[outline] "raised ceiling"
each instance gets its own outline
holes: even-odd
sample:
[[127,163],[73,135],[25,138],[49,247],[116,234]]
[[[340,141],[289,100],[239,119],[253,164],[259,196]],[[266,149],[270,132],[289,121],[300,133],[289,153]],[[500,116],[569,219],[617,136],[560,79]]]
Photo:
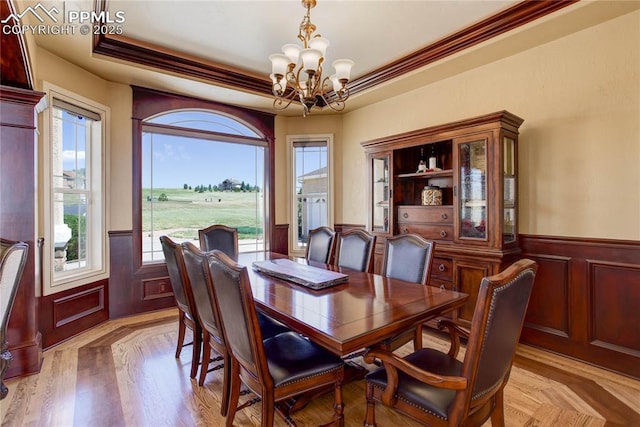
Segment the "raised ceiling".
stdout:
[[[271,112],[272,97],[269,90],[270,54],[278,51],[283,44],[295,42],[299,24],[305,12],[299,0],[265,1],[170,1],[166,0],[52,1],[13,1],[18,13],[38,4],[50,9],[108,12],[110,17],[125,17],[117,28],[121,34],[109,34],[98,37],[83,35],[40,34],[33,37],[39,46],[109,81],[151,87]],[[340,58],[351,58],[356,64],[353,70],[352,97],[347,104],[349,109],[416,87],[402,82],[430,66],[439,65],[464,51],[469,51],[508,34],[572,5],[574,1],[535,1],[491,0],[407,1],[318,0],[317,6],[311,11],[311,18],[319,33],[330,40],[327,62]],[[287,114],[300,114],[295,108]]]

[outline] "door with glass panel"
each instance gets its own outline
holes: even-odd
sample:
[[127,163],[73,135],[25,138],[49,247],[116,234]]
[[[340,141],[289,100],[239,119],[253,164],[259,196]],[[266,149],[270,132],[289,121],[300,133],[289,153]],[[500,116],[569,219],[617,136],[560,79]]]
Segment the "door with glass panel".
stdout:
[[374,153],[368,157],[369,162],[371,194],[370,207],[371,217],[369,218],[371,231],[380,234],[390,234],[393,230],[392,175],[391,156],[390,152]]
[[457,240],[467,243],[484,243],[488,241],[489,232],[488,227],[488,221],[490,217],[487,186],[489,181],[487,165],[488,159],[488,137],[481,136],[469,138],[456,142],[457,172]]
[[309,231],[322,226],[332,226],[331,219],[331,203],[329,155],[329,140],[324,138],[309,140],[292,140],[292,174],[293,178],[292,189],[293,193],[292,216],[293,220],[292,251],[301,253],[305,251],[308,239]]

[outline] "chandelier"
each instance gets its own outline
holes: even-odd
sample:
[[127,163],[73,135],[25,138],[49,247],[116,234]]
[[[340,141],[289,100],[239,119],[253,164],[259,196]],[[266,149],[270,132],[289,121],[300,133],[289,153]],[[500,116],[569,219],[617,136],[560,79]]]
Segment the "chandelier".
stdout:
[[310,11],[316,4],[316,0],[302,0],[302,4],[307,11],[300,25],[298,38],[302,43],[302,47],[297,44],[285,44],[282,48],[283,53],[273,54],[268,57],[272,63],[272,91],[275,97],[273,105],[275,110],[284,110],[291,104],[294,99],[299,99],[303,107],[303,115],[306,116],[315,105],[322,106],[327,105],[335,111],[342,111],[349,96],[349,90],[346,84],[349,82],[351,69],[354,63],[348,59],[335,60],[332,64],[336,73],[323,79],[323,64],[329,41],[319,34],[313,35],[317,27],[310,21]]

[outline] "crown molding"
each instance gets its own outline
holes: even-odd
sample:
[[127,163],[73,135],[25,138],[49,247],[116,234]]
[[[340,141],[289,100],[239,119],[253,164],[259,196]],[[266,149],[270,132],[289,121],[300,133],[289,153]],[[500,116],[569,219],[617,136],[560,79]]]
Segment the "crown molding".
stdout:
[[[580,0],[526,0],[501,12],[435,42],[411,54],[352,80],[349,84],[350,95],[361,92],[481,43],[571,5]],[[155,45],[122,36],[112,35],[98,35],[93,38],[93,52],[99,54],[172,73],[202,80],[213,84],[272,97],[271,81],[248,71],[209,61]],[[95,5],[96,12],[106,11],[107,0],[96,0]]]

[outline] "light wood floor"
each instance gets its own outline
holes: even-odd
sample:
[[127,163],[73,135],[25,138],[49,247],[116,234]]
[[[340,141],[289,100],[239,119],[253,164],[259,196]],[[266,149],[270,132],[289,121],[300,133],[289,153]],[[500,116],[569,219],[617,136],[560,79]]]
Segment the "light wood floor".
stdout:
[[[219,413],[221,371],[210,372],[203,388],[189,378],[191,347],[185,347],[179,359],[173,358],[177,333],[177,313],[174,309],[110,321],[46,351],[41,372],[37,375],[6,381],[10,393],[0,404],[2,426],[199,426],[224,426],[224,420]],[[508,427],[517,426],[640,426],[640,381],[634,380],[525,346],[520,346],[505,395],[506,423]],[[364,418],[365,404],[363,380],[345,384],[344,391],[346,426],[361,426]],[[332,396],[328,395],[314,401],[293,416],[299,426],[314,426],[328,421],[331,413]],[[413,422],[378,405],[376,418],[380,426],[416,426]],[[254,405],[236,414],[235,425],[253,426],[260,424],[260,405]],[[425,344],[444,349],[444,342],[430,335],[425,337]],[[276,416],[276,426],[286,425],[282,419]],[[409,346],[400,351],[410,351]]]

